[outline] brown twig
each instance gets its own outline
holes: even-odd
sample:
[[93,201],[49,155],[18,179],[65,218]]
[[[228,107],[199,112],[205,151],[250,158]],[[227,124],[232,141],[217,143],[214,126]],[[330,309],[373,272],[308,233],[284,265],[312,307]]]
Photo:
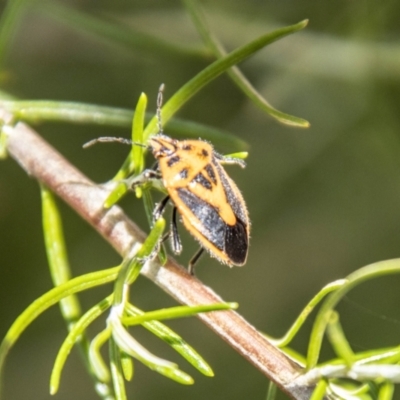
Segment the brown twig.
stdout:
[[[22,167],[31,176],[47,186],[68,204],[89,223],[123,256],[129,251],[134,243],[143,241],[145,235],[122,211],[117,205],[107,210],[102,207],[109,191],[94,184],[47,143],[31,128],[20,122],[14,126],[8,126],[5,130],[8,136],[8,152]],[[259,332],[237,313],[233,311],[199,314],[200,319],[240,354],[294,399],[309,399],[313,388],[296,383],[296,379],[301,376],[302,369],[266,340]],[[222,301],[220,297],[181,267],[171,258],[163,268],[154,263],[142,271],[144,275],[181,303],[189,305],[214,303]],[[11,116],[0,109],[0,119],[11,121]]]

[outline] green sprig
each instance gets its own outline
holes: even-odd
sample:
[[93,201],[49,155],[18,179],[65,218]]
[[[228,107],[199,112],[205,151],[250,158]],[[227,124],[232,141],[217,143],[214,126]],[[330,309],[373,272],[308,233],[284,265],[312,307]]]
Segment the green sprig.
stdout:
[[[180,88],[165,104],[162,108],[161,113],[161,118],[164,125],[170,120],[183,105],[203,87],[234,65],[241,62],[262,48],[278,40],[283,37],[303,29],[309,21],[305,20],[297,24],[287,27],[279,29],[264,35],[222,57],[204,69]],[[145,142],[147,141],[150,135],[156,131],[158,117],[154,116],[147,125],[143,134]],[[114,178],[115,182],[125,178],[126,165],[129,164],[129,158]]]
[[71,295],[90,288],[105,284],[115,280],[120,267],[115,267],[109,269],[91,273],[72,279],[52,289],[31,303],[19,316],[14,322],[9,329],[0,345],[0,374],[4,364],[5,359],[8,353],[20,336],[31,323],[48,308],[57,303],[62,299]]
[[[280,122],[285,124],[307,129],[310,125],[309,122],[301,118],[293,116],[278,110],[272,106],[270,104],[252,85],[237,66],[232,66],[227,72],[230,77],[240,90],[254,102],[259,107],[265,112]],[[183,0],[183,1],[198,31],[202,37],[204,42],[217,58],[225,57],[227,53],[222,45],[209,29],[205,17],[197,0]]]
[[381,276],[400,273],[400,259],[394,259],[392,260],[382,261],[364,267],[350,274],[346,279],[346,283],[329,295],[322,305],[315,319],[310,337],[307,358],[307,369],[311,369],[315,367],[318,360],[323,337],[330,319],[331,313],[334,308],[347,293],[356,286],[368,280]]
[[[0,100],[0,106],[13,114],[16,120],[21,120],[32,124],[50,121],[57,122],[66,122],[74,124],[84,124],[106,126],[120,128],[129,128],[132,124],[132,120],[134,113],[131,109],[127,109],[76,102],[41,100],[11,100]],[[229,132],[199,123],[178,118],[174,118],[168,122],[168,128],[172,135],[184,138],[196,138],[200,137],[224,148],[228,147],[234,150],[244,149],[248,148],[248,144],[240,138],[232,136]],[[155,113],[145,113],[145,120],[147,124],[153,117]]]
[[[142,322],[143,327],[148,330],[159,338],[167,343],[193,366],[203,374],[207,376],[215,376],[210,366],[196,350],[192,347],[180,336],[164,324],[156,320]],[[143,311],[128,303],[127,308],[128,314],[131,316],[146,315]]]
[[113,295],[111,295],[106,298],[90,309],[79,319],[70,331],[63,343],[57,355],[52,371],[50,381],[50,393],[54,394],[58,391],[60,380],[62,370],[69,354],[73,347],[80,338],[90,324],[106,311],[112,305]]

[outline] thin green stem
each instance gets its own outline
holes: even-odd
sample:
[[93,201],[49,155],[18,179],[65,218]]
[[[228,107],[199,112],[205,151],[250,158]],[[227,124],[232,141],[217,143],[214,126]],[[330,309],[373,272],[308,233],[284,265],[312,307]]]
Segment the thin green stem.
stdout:
[[[50,191],[41,185],[42,211],[42,221],[47,257],[54,286],[58,286],[70,280],[71,278],[71,273],[67,255],[61,219],[54,197]],[[60,305],[61,311],[64,318],[69,326],[78,320],[81,315],[81,308],[77,296],[71,295],[61,300]]]
[[354,363],[355,358],[354,353],[351,348],[346,338],[340,323],[339,319],[339,315],[337,312],[333,311],[329,322],[327,331],[329,340],[332,346],[336,353],[340,358],[344,360],[345,364],[349,367]]
[[216,303],[216,304],[193,306],[180,306],[148,312],[145,313],[145,314],[133,317],[127,317],[123,318],[123,323],[128,326],[141,324],[148,321],[157,320],[157,321],[162,320],[179,318],[188,317],[201,313],[225,310],[235,309],[239,308],[237,303]]
[[141,269],[146,261],[151,258],[153,253],[157,248],[160,243],[160,239],[165,228],[165,221],[163,218],[159,218],[155,223],[152,229],[144,242],[137,251],[133,250],[130,256],[123,261],[120,271],[115,282],[114,293],[114,306],[118,306],[126,303],[126,284],[132,284],[139,274]]
[[[282,28],[264,35],[241,47],[233,51],[227,55],[214,62],[199,73],[180,88],[166,103],[163,107],[161,113],[162,124],[166,124],[186,102],[202,88],[214,79],[220,75],[232,66],[241,62],[262,48],[278,40],[283,37],[302,29],[307,25],[308,21],[306,20],[288,27]],[[156,132],[157,124],[157,118],[155,115],[147,125],[144,131],[144,139],[147,140],[150,135]],[[118,173],[113,179],[119,181],[125,177],[123,173]]]
[[[44,239],[50,271],[54,285],[58,286],[70,280],[72,275],[70,269],[63,232],[61,217],[58,210],[54,197],[48,189],[42,186],[41,189]],[[71,295],[60,300],[59,302],[62,315],[67,325],[70,332],[81,316],[81,309],[77,295]],[[100,383],[97,377],[93,372],[89,358],[88,353],[90,345],[85,332],[81,332],[79,341],[78,342],[81,356],[89,373],[95,381],[95,388],[98,388]],[[102,393],[106,389],[107,397],[112,391],[111,387],[106,388],[102,384]]]
[[287,346],[293,339],[305,322],[307,318],[319,303],[330,293],[336,290],[345,284],[347,280],[341,279],[343,280],[338,280],[327,285],[318,292],[310,301],[302,311],[299,316],[292,325],[287,332],[282,338],[275,339],[268,337],[271,342],[276,346],[281,348]]
[[[203,374],[207,376],[215,376],[210,366],[198,352],[192,347],[179,335],[167,326],[159,321],[153,320],[154,321],[143,322],[142,326],[149,331],[168,344],[191,364]],[[127,304],[127,312],[132,316],[144,315],[145,313],[131,304]]]
[[8,0],[4,10],[3,11],[0,20],[0,68],[4,67],[4,62],[7,56],[8,51],[12,44],[12,39],[15,32],[17,28],[25,7],[26,0]]
[[394,392],[394,384],[390,382],[387,382],[383,383],[379,390],[378,399],[379,400],[390,400],[393,398]]
[[7,157],[7,135],[3,132],[3,128],[2,121],[0,121],[0,160],[6,159]]
[[391,260],[383,261],[369,265],[358,270],[349,275],[346,279],[347,282],[339,288],[333,293],[329,295],[322,305],[316,317],[310,337],[307,358],[307,369],[311,369],[315,367],[318,360],[323,337],[333,309],[348,292],[356,286],[368,280],[387,275],[400,273],[400,259],[395,259]]
[[110,338],[112,333],[110,327],[107,327],[99,333],[94,337],[90,344],[89,351],[89,355],[90,363],[92,367],[95,374],[100,381],[105,382],[110,382],[110,373],[101,355],[101,348]]
[[122,26],[120,21],[115,23],[95,17],[81,11],[77,11],[58,2],[51,1],[41,5],[39,9],[58,21],[84,33],[91,35],[99,39],[114,43],[123,47],[134,54],[139,50],[148,52],[152,55],[156,54],[163,54],[171,58],[171,55],[188,58],[203,59],[210,56],[207,52],[192,45],[181,45],[186,42],[173,43],[162,38],[147,34],[134,29]]
[[270,381],[268,386],[267,397],[266,395],[266,400],[275,400],[276,396],[277,388],[276,384],[274,382]]
[[134,371],[134,365],[132,357],[128,354],[122,351],[121,352],[121,365],[124,377],[127,382],[131,381],[133,377]]
[[[178,110],[193,96],[202,88],[207,84],[220,75],[232,66],[241,62],[264,47],[278,40],[283,37],[296,32],[302,29],[307,25],[308,21],[306,20],[294,25],[279,29],[264,35],[222,57],[204,69],[179,89],[166,103],[162,109],[162,120],[163,124],[167,123]],[[155,129],[157,124],[157,117],[153,117],[145,129],[144,134],[146,140]]]
[[[147,97],[143,92],[139,98],[135,111],[132,127],[132,139],[134,143],[144,144],[143,133],[145,114],[147,103]],[[143,171],[144,165],[144,150],[142,146],[134,145],[131,152],[132,162],[136,175]]]
[[111,368],[111,374],[114,388],[116,397],[116,400],[127,400],[124,378],[121,363],[120,349],[116,343],[113,338],[110,338],[109,343],[110,362]]
[[311,400],[322,400],[326,392],[327,386],[327,381],[323,379],[321,379],[316,386],[310,399]]
[[[268,114],[283,123],[302,128],[307,128],[310,126],[309,122],[301,118],[296,117],[280,111],[273,107],[269,103],[252,85],[240,70],[238,67],[234,66],[227,71],[228,74],[238,87],[246,95],[259,107]],[[204,42],[217,58],[225,57],[227,53],[223,46],[212,33],[207,24],[206,19],[197,0],[184,0],[183,1],[198,31],[202,37]]]
[[[18,119],[31,123],[39,123],[47,121],[64,122],[76,124],[89,124],[122,128],[127,128],[131,127],[134,112],[132,110],[84,103],[42,100],[0,100],[0,105],[13,114],[17,120]],[[248,144],[244,141],[228,133],[216,128],[185,120],[175,118],[169,121],[168,126],[169,131],[176,136],[185,138],[190,137],[195,138],[202,137],[203,139],[212,141],[216,145],[228,147],[236,150],[248,148]],[[154,113],[145,113],[145,121],[148,122],[154,117]]]
[[50,393],[55,394],[58,390],[60,381],[61,373],[67,358],[74,345],[75,345],[90,324],[109,308],[110,308],[113,299],[113,295],[110,295],[86,312],[73,327],[64,341],[57,355],[53,368],[50,381]]
[[9,351],[16,342],[25,329],[41,314],[50,307],[58,302],[62,299],[75,293],[113,281],[117,275],[120,267],[115,267],[106,270],[90,273],[73,279],[52,289],[37,299],[26,308],[14,322],[5,336],[0,346],[0,372],[4,364],[5,359]]

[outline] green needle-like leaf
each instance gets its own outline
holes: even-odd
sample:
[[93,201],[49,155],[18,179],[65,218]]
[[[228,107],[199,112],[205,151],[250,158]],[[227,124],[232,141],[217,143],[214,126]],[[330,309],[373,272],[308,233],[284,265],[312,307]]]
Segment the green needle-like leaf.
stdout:
[[110,356],[111,373],[115,394],[117,400],[127,400],[125,386],[124,378],[121,363],[121,356],[120,349],[112,337],[109,342]]
[[[237,49],[216,61],[204,69],[179,89],[166,103],[162,109],[161,114],[162,122],[164,126],[182,106],[203,87],[231,67],[241,62],[265,46],[272,43],[285,36],[302,29],[307,25],[308,21],[306,20],[288,27],[282,28],[264,35],[245,45]],[[144,129],[144,140],[146,141],[150,135],[156,132],[157,118],[155,115]],[[125,177],[124,172],[119,172],[114,178],[117,182]],[[124,171],[123,167],[120,171]]]
[[234,158],[242,159],[246,159],[248,156],[248,152],[238,152],[236,153],[226,154],[225,157]]
[[345,284],[347,280],[341,279],[343,280],[338,280],[327,285],[318,292],[305,307],[296,320],[292,325],[288,331],[283,337],[279,339],[275,339],[268,337],[271,342],[276,346],[281,348],[287,346],[291,342],[302,326],[310,314],[321,301],[330,293],[336,290]]
[[[169,343],[196,367],[207,375],[212,377],[212,371],[204,361],[193,351],[186,346],[182,346],[182,341],[180,337],[166,329],[163,325],[151,323],[146,319],[165,318],[173,318],[192,315],[199,312],[208,312],[223,309],[237,308],[237,304],[233,303],[227,304],[220,304],[197,306],[191,307],[185,306],[145,313],[142,312],[127,304],[127,308],[130,313],[137,314],[133,317],[127,317],[120,320],[121,311],[119,302],[112,310],[108,322],[111,329],[115,341],[122,351],[137,359],[150,368],[182,384],[192,384],[193,380],[190,376],[178,369],[177,365],[156,356],[151,353],[129,334],[122,324],[126,325],[130,323],[139,324],[144,324],[151,331]],[[171,344],[177,340],[178,342]]]
[[202,49],[192,45],[188,46],[181,41],[174,43],[165,39],[144,33],[129,27],[121,26],[121,23],[113,23],[105,19],[101,19],[80,11],[76,11],[71,7],[66,6],[59,2],[47,2],[41,5],[39,10],[44,12],[58,21],[84,33],[106,41],[111,42],[123,47],[126,50],[136,55],[138,50],[148,52],[152,55],[155,53],[169,56],[173,55],[186,58],[203,59],[210,56],[207,52]]
[[[59,101],[35,100],[0,100],[0,106],[4,108],[15,116],[15,119],[25,121],[32,124],[37,123],[42,123],[47,121],[62,122],[66,122],[74,124],[86,124],[115,127],[120,128],[127,128],[131,127],[134,113],[132,110],[84,103]],[[218,145],[222,148],[232,148],[232,150],[247,149],[249,145],[241,139],[233,136],[229,133],[213,127],[190,121],[175,118],[168,123],[168,129],[171,135],[183,138],[201,138],[211,141],[214,145]],[[148,122],[154,117],[154,113],[145,113],[145,121]]]
[[[54,285],[57,286],[70,280],[71,276],[70,268],[67,255],[61,219],[55,200],[51,192],[46,187],[41,187],[42,208],[43,218],[43,227],[46,250],[48,260],[51,274]],[[81,316],[81,308],[77,297],[73,295],[65,298],[60,301],[60,305],[63,316],[69,325],[74,323]]]
[[137,175],[143,170],[144,166],[144,150],[142,146],[135,145],[136,143],[143,144],[145,143],[143,139],[143,133],[145,114],[147,103],[147,97],[143,92],[139,98],[135,111],[132,127],[132,139],[134,143],[133,148],[131,153],[132,161],[132,165]]
[[89,325],[111,306],[113,298],[114,296],[110,295],[85,313],[73,327],[64,341],[57,355],[52,371],[50,382],[50,393],[54,394],[58,391],[62,369],[71,350]]
[[[283,37],[303,29],[309,21],[305,20],[297,24],[276,30],[270,33],[266,34],[235,50],[216,61],[204,69],[189,81],[176,92],[163,107],[161,115],[163,124],[166,124],[173,115],[194,95],[207,84],[220,75],[232,66],[241,62],[262,48],[278,40]],[[146,139],[155,131],[157,120],[154,116],[144,131],[144,138]]]
[[126,353],[122,351],[121,352],[121,364],[123,372],[124,377],[126,381],[131,381],[133,377],[134,371],[134,366],[133,361],[131,356],[130,356]]
[[58,302],[62,299],[75,293],[113,281],[116,277],[120,267],[115,267],[109,269],[84,275],[73,279],[59,286],[52,289],[37,299],[20,314],[8,331],[0,346],[0,375],[6,356],[11,348],[16,342],[25,329],[42,313],[47,309]]
[[[43,218],[43,227],[47,256],[51,274],[54,285],[58,286],[70,280],[71,274],[66,249],[60,215],[54,197],[50,191],[44,187],[41,187]],[[76,295],[72,295],[60,300],[60,304],[61,312],[68,326],[70,331],[81,316],[81,310],[79,301]],[[100,385],[103,389],[107,389],[108,394],[112,389],[103,384],[99,384],[96,374],[92,374],[94,369],[90,367],[90,361],[88,357],[89,342],[84,332],[80,332],[79,342],[80,352],[88,371],[95,379],[95,386],[98,390]],[[106,382],[102,379],[100,382]]]
[[146,261],[152,258],[155,251],[158,251],[158,246],[160,245],[163,232],[165,228],[165,221],[163,218],[159,218],[155,223],[152,229],[144,242],[135,254],[135,249],[132,250],[133,255],[128,256],[123,262],[115,283],[114,292],[114,306],[117,306],[125,302],[124,289],[126,283],[132,284],[136,279],[140,273],[141,269]]
[[[259,107],[268,114],[285,124],[303,128],[309,127],[309,122],[303,119],[285,113],[278,110],[271,106],[268,102],[252,85],[243,74],[238,67],[233,66],[227,71],[229,76],[244,93]],[[215,56],[219,58],[226,56],[227,53],[220,42],[213,35],[207,25],[206,20],[202,12],[201,8],[196,0],[183,0],[184,3],[191,16],[194,23],[207,46],[211,49]]]
[[322,400],[326,392],[327,384],[327,383],[325,380],[321,379],[318,383],[314,390],[310,400]]
[[349,275],[346,279],[346,283],[329,295],[322,305],[316,317],[310,337],[307,358],[307,368],[310,369],[315,367],[318,360],[323,337],[333,309],[346,294],[357,285],[374,278],[387,275],[400,273],[400,259],[391,259],[393,260],[382,261],[363,267]]
[[[164,218],[161,217],[155,222],[149,234],[145,240],[141,247],[138,251],[136,255],[137,259],[142,262],[152,258],[154,253],[159,250],[159,246],[161,243],[162,236],[165,229],[166,222]],[[128,280],[129,284],[132,284],[139,274],[141,267],[136,270],[132,269],[129,275]]]
[[[155,320],[153,321],[143,322],[142,326],[164,341],[180,354],[192,365],[202,373],[207,376],[215,376],[211,368],[205,360],[180,336],[164,324]],[[127,310],[131,316],[144,315],[144,312],[130,304],[127,304]]]
[[97,334],[90,344],[88,355],[89,355],[90,364],[95,374],[100,381],[108,383],[110,380],[110,373],[101,355],[101,348],[105,343],[111,336],[111,330],[108,326],[106,329]]
[[[0,160],[8,158],[7,157],[7,145],[6,147],[7,140],[7,136],[1,129],[0,132]],[[1,120],[0,123],[0,128],[2,128],[1,125]]]
[[115,204],[127,193],[128,189],[127,184],[123,181],[119,181],[121,182],[117,182],[115,187],[110,193],[107,197],[104,203],[104,208],[108,209],[109,208],[110,208]]
[[14,0],[12,1],[7,1],[4,9],[1,16],[0,21],[0,68],[3,68],[3,63],[7,56],[8,49],[12,43],[13,35],[18,25],[20,19],[25,8],[24,7],[28,0]]
[[390,382],[385,382],[380,388],[378,398],[378,400],[392,400],[394,393],[394,384]]
[[266,400],[275,400],[276,396],[277,388],[276,384],[270,380],[267,393]]
[[174,370],[178,368],[176,364],[156,356],[149,351],[132,336],[129,333],[122,324],[119,315],[119,307],[113,307],[113,308],[108,319],[108,323],[112,330],[113,337],[119,348],[126,353],[135,358],[151,369],[159,371]]
[[215,304],[211,304],[195,306],[180,306],[148,312],[138,316],[132,317],[127,317],[123,318],[123,323],[128,326],[141,324],[148,321],[155,320],[159,320],[172,319],[192,316],[200,313],[233,309],[238,309],[238,303],[217,303]]
[[190,385],[194,383],[194,381],[192,377],[184,372],[178,369],[174,369],[162,367],[155,367],[154,370],[159,373],[181,384],[186,385]]
[[339,320],[339,316],[337,312],[333,311],[329,321],[327,333],[328,333],[329,340],[337,355],[343,359],[347,366],[351,366],[354,362],[354,354],[345,336]]

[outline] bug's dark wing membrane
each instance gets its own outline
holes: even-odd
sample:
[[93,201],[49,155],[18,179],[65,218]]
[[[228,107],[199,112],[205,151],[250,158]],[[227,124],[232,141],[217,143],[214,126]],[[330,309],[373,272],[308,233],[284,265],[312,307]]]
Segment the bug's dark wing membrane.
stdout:
[[201,223],[198,230],[204,237],[216,247],[227,255],[231,262],[236,265],[242,265],[245,261],[247,253],[248,241],[247,233],[245,225],[238,217],[235,226],[227,225],[221,218],[215,208],[185,188],[178,188],[177,192],[180,199],[190,211]]
[[219,250],[224,251],[225,243],[225,229],[226,225],[220,217],[216,209],[187,189],[185,188],[178,188],[177,192],[180,199],[186,206],[189,211],[201,222],[201,226],[197,227],[200,233],[209,241],[216,246]]
[[225,251],[231,260],[233,264],[238,265],[242,265],[246,262],[248,247],[248,236],[247,232],[246,227],[242,221],[237,218],[237,223],[233,226],[226,225],[225,238]]

